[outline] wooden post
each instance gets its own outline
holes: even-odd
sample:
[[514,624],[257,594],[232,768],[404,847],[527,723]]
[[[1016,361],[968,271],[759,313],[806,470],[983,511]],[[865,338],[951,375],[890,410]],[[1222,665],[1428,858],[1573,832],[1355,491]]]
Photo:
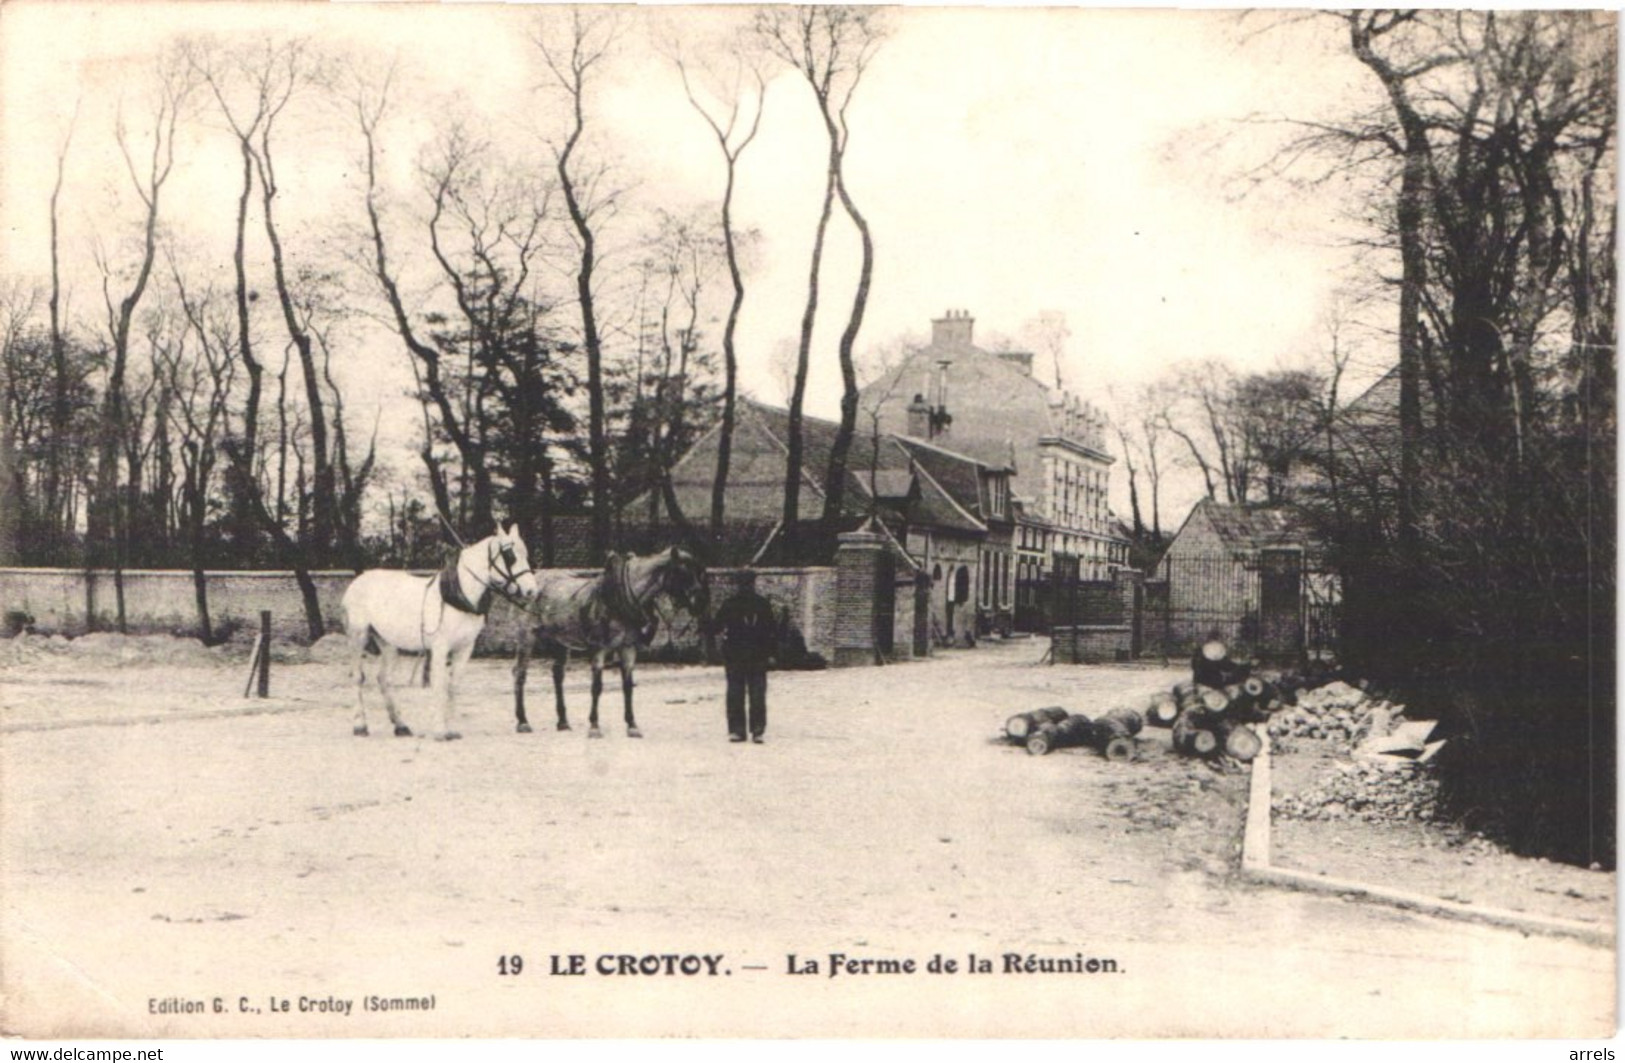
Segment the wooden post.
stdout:
[[260,649],[258,665],[257,696],[263,699],[269,697],[270,662],[271,650],[271,612],[263,609],[260,613]]

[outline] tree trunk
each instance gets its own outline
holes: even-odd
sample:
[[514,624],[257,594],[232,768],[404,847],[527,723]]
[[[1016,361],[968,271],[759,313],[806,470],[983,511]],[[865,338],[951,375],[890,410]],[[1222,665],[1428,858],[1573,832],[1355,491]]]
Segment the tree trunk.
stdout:
[[[865,313],[873,272],[874,250],[871,232],[866,220],[857,209],[846,188],[841,168],[844,140],[838,153],[832,140],[832,160],[838,193],[843,207],[860,233],[862,252],[859,279],[847,325],[841,336],[838,352],[843,384],[840,422],[831,451],[826,487],[823,516],[826,522],[838,521],[843,505],[848,458],[855,431],[859,397],[854,360],[854,347]],[[833,139],[837,132],[831,122],[829,132]],[[826,123],[830,121],[826,109]]]
[[591,479],[592,509],[590,556],[595,565],[603,562],[610,545],[612,504],[610,494],[602,366],[602,353],[592,287],[596,258],[595,235],[570,173],[569,160],[585,128],[582,101],[583,86],[578,81],[573,88],[575,126],[564,148],[557,155],[557,171],[570,219],[580,242],[579,266],[576,277],[576,290],[582,322],[583,344],[587,361],[587,385],[589,405],[589,460]]
[[308,410],[313,471],[312,478],[312,522],[308,543],[319,559],[327,559],[335,541],[337,523],[337,485],[328,436],[328,422],[310,334],[299,322],[286,274],[283,250],[273,211],[277,189],[270,153],[268,129],[262,136],[258,164],[262,194],[263,222],[272,254],[273,275],[285,325],[299,360]]
[[741,271],[739,266],[731,212],[735,178],[735,155],[729,155],[725,140],[722,147],[728,158],[727,182],[722,207],[722,222],[727,265],[733,292],[722,340],[724,356],[724,382],[723,403],[715,477],[713,482],[710,519],[710,530],[713,541],[720,542],[723,532],[726,487],[730,470],[733,435],[735,431],[738,364],[735,336],[745,294]]
[[826,232],[833,208],[836,175],[832,168],[827,179],[820,219],[816,228],[809,275],[808,297],[802,318],[796,371],[789,410],[786,469],[782,521],[782,533],[790,543],[795,539],[799,517],[799,504],[803,470],[802,412],[809,366],[811,346],[817,311],[821,262]]
[[[262,391],[263,366],[254,355],[250,322],[250,294],[246,270],[246,241],[247,219],[253,181],[253,155],[246,137],[240,144],[243,168],[243,183],[238,199],[233,257],[235,275],[239,349],[248,378],[248,389],[244,404],[241,445],[250,456],[258,453],[258,422]],[[251,548],[256,536],[251,503],[247,497],[239,494],[230,498],[233,539],[240,550]]]

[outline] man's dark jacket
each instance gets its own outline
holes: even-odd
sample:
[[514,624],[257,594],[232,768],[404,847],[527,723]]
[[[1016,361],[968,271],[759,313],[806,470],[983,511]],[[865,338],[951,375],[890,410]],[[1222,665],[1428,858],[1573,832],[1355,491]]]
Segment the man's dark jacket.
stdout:
[[722,657],[727,665],[746,668],[765,668],[777,651],[777,624],[770,601],[755,591],[740,591],[723,602],[715,615],[714,628],[720,633]]

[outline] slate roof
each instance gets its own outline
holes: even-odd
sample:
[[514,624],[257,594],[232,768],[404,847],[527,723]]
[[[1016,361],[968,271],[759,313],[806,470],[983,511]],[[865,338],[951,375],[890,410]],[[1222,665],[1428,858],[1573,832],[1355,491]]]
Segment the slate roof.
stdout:
[[[911,477],[916,461],[928,474],[918,482],[918,494],[908,516],[912,522],[950,530],[980,532],[987,530],[979,515],[982,511],[979,463],[972,458],[915,441],[886,435],[879,440],[877,486],[881,499],[898,498],[897,485],[901,477]],[[819,473],[826,468],[838,425],[822,418],[803,416],[803,468],[821,488]],[[873,437],[861,431],[854,438],[848,459],[848,499],[854,509],[866,509],[869,496],[868,476],[876,451]],[[788,436],[788,414],[786,410],[747,400],[740,405],[782,443]]]
[[1168,553],[1177,555],[1176,548],[1188,529],[1199,521],[1205,521],[1228,550],[1235,556],[1251,554],[1261,549],[1298,546],[1313,549],[1317,544],[1307,524],[1289,507],[1227,504],[1204,498],[1195,505],[1169,543]]
[[[877,441],[861,422],[849,452],[843,516],[835,531],[852,530],[874,509],[886,524],[897,526],[903,523],[973,536],[985,533],[982,473],[987,468],[972,458],[925,443],[884,435]],[[738,406],[728,490],[727,518],[722,541],[711,544],[707,558],[712,565],[748,563],[766,546],[761,563],[829,563],[836,544],[819,521],[808,519],[796,538],[797,558],[778,556],[783,472],[789,426],[789,411],[742,397]],[[673,485],[683,512],[707,531],[719,426],[704,434],[674,466]],[[816,516],[822,509],[824,474],[839,426],[833,421],[805,415],[802,422],[803,454],[802,513]],[[641,519],[647,508],[647,496],[639,496],[621,510],[622,537],[641,542],[652,534]],[[871,471],[874,476],[875,505],[871,506]]]
[[867,517],[847,517],[830,527],[819,520],[798,521],[797,535],[792,541],[781,534],[781,529],[777,528],[754,563],[763,566],[833,566],[839,545],[838,535],[867,527],[885,537],[887,550],[898,564],[909,571],[920,571],[919,561],[909,554],[882,521],[870,524]]

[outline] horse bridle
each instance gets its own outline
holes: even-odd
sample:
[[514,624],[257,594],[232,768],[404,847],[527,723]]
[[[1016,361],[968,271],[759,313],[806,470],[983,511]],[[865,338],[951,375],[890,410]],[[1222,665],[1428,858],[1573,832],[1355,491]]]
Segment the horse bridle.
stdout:
[[[503,582],[499,588],[489,579],[482,580],[477,573],[466,569],[466,565],[459,559],[459,571],[467,570],[484,589],[492,591],[513,604],[522,604],[522,598],[515,596],[509,589],[517,587],[518,581],[523,575],[532,574],[534,570],[528,566],[522,571],[515,571],[513,567],[517,560],[513,547],[509,545],[498,546],[493,542],[487,545],[487,571],[500,573]],[[506,563],[507,571],[503,572],[497,568],[495,561],[499,554]]]

